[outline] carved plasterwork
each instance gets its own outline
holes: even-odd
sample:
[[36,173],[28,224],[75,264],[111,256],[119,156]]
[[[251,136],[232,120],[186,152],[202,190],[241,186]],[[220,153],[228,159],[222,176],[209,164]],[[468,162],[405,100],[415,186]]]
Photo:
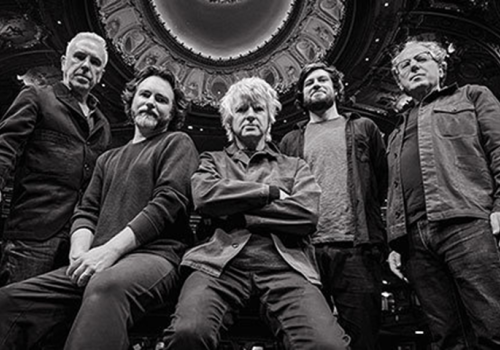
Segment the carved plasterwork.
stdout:
[[[159,2],[152,0],[130,1],[106,0],[96,0],[96,5],[107,35],[125,62],[136,69],[140,69],[148,64],[167,66],[175,72],[185,91],[194,103],[201,105],[216,105],[229,86],[240,78],[248,76],[260,76],[281,92],[287,91],[296,82],[300,69],[306,64],[323,58],[328,50],[334,45],[342,27],[345,10],[345,0],[308,0],[304,1],[292,0],[282,0],[280,20],[269,26],[268,31],[260,36],[260,41],[251,45],[243,45],[236,51],[232,45],[225,50],[211,51],[204,48],[198,49],[200,43],[193,44],[197,38],[189,42],[189,33],[184,35],[184,39],[175,34],[167,16],[162,16],[158,8]],[[243,0],[235,2],[212,3],[205,0],[192,0],[188,5],[182,4],[178,6],[192,6],[192,12],[212,5],[214,13],[230,17],[231,12],[272,3],[258,0]],[[216,46],[220,37],[223,36],[223,44],[234,39],[227,35],[216,34],[214,28],[214,38],[209,38],[210,32],[206,35]],[[244,28],[238,28],[238,35],[244,37]],[[177,18],[175,26],[183,25]],[[190,19],[185,17],[186,26]],[[180,33],[184,28],[176,28]],[[243,25],[252,25],[250,21]],[[183,0],[170,0],[174,2]]]
[[42,28],[36,24],[26,15],[10,13],[4,13],[0,15],[0,50],[17,49],[25,49],[30,48],[40,43],[44,34]]

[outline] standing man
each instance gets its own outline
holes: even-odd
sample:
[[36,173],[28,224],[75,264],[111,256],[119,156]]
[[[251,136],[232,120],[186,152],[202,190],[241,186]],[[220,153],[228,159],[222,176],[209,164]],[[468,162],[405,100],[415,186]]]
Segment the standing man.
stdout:
[[212,217],[216,223],[216,229],[209,241],[188,251],[181,264],[194,269],[183,286],[172,324],[165,332],[165,349],[216,349],[220,338],[220,331],[230,326],[232,319],[253,295],[259,298],[263,317],[287,349],[347,349],[343,330],[339,327],[318,287],[320,283],[309,238],[316,226],[319,189],[305,161],[281,155],[267,141],[271,140],[270,129],[281,107],[275,90],[262,79],[253,77],[244,79],[232,85],[221,101],[220,112],[231,145],[223,151],[203,153],[200,166],[192,178],[193,197],[196,209],[202,214]]
[[177,267],[191,236],[189,225],[189,212],[191,207],[190,178],[198,165],[198,155],[192,140],[185,134],[177,131],[183,123],[186,104],[171,72],[149,66],[127,85],[123,97],[127,114],[134,120],[135,130],[133,140],[121,148],[111,150],[99,157],[91,182],[75,212],[72,225],[70,265],[34,278],[7,286],[0,291],[0,349],[30,349],[49,333],[65,324],[72,325],[64,349],[129,350],[128,329],[145,313],[173,298],[180,282]]
[[297,84],[297,104],[307,112],[309,119],[300,123],[282,139],[280,146],[283,153],[305,159],[312,171],[321,188],[320,211],[318,228],[312,237],[326,297],[332,298],[339,315],[339,323],[351,338],[351,349],[356,350],[376,349],[381,319],[381,273],[386,243],[386,236],[381,216],[381,206],[385,200],[387,185],[387,165],[384,142],[376,125],[370,120],[354,114],[340,115],[337,109],[337,103],[342,101],[344,93],[343,76],[335,67],[319,63],[312,63],[303,68]]
[[392,61],[393,72],[401,89],[413,98],[414,104],[404,115],[401,123],[390,136],[388,148],[389,170],[389,184],[387,221],[390,244],[400,252],[392,252],[389,258],[391,269],[400,277],[406,276],[415,289],[428,320],[435,349],[500,349],[500,258],[494,235],[500,233],[500,103],[487,87],[474,85],[443,87],[447,67],[445,50],[435,42],[411,40],[405,44]]
[[31,86],[23,89],[0,122],[0,201],[8,178],[14,170],[13,196],[10,211],[3,234],[3,249],[0,267],[0,286],[41,274],[67,264],[68,260],[70,217],[91,177],[97,157],[107,148],[110,141],[109,123],[98,108],[98,100],[89,93],[101,79],[108,59],[105,40],[94,33],[79,33],[69,43],[62,59],[63,81],[52,86],[40,87]]

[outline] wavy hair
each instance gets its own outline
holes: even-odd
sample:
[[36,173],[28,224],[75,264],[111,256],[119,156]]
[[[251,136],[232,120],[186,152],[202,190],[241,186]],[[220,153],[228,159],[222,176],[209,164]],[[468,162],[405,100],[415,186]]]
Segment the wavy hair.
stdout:
[[434,60],[439,66],[443,71],[443,76],[440,80],[440,85],[444,82],[446,78],[448,65],[446,60],[449,56],[446,50],[440,43],[436,41],[426,40],[420,40],[416,38],[410,38],[404,43],[396,47],[393,51],[393,57],[391,61],[392,68],[391,71],[397,83],[399,83],[399,76],[396,67],[397,60],[399,56],[403,51],[409,47],[414,46],[422,46],[426,48],[431,54]]
[[234,134],[231,126],[234,113],[234,109],[239,99],[247,99],[250,101],[255,101],[264,102],[267,108],[269,120],[269,127],[266,133],[266,141],[271,141],[271,126],[276,120],[276,116],[281,110],[282,105],[279,101],[277,92],[273,89],[271,85],[261,78],[255,77],[251,77],[247,78],[244,78],[232,85],[222,99],[219,107],[219,111],[221,116],[221,122],[230,143],[234,140]]
[[149,77],[156,76],[168,82],[171,86],[174,93],[174,102],[172,108],[172,119],[168,126],[168,130],[180,130],[184,124],[185,118],[189,107],[189,103],[185,97],[177,82],[173,73],[168,69],[155,66],[147,66],[142,70],[130,81],[126,85],[121,97],[124,107],[126,115],[133,121],[133,118],[131,110],[132,102],[138,86],[140,83]]
[[301,71],[296,86],[296,105],[305,110],[304,105],[304,101],[303,90],[305,81],[309,75],[313,72],[317,70],[322,70],[326,71],[329,75],[332,81],[334,89],[336,93],[336,102],[343,102],[345,94],[344,88],[343,77],[344,77],[343,73],[336,69],[334,66],[328,65],[322,62],[316,62],[306,65]]

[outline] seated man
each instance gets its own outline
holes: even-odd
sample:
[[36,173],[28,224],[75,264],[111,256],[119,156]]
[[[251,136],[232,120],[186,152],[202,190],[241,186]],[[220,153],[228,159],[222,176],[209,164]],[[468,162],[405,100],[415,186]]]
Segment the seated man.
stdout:
[[96,169],[82,201],[75,210],[71,232],[70,265],[48,273],[0,289],[0,349],[30,349],[55,328],[73,322],[64,349],[120,349],[127,350],[129,345],[127,331],[145,312],[169,300],[179,281],[177,266],[189,239],[190,178],[198,165],[198,154],[192,141],[186,134],[174,131],[182,125],[186,104],[171,72],[149,66],[127,85],[123,95],[126,113],[133,119],[135,130],[133,140],[122,147],[107,152],[98,158]]
[[304,160],[283,156],[265,141],[270,141],[270,129],[281,106],[272,87],[261,78],[246,78],[231,86],[221,102],[220,113],[231,145],[223,151],[204,153],[201,157],[201,165],[191,179],[195,208],[203,215],[211,216],[218,225],[209,241],[188,251],[180,264],[194,269],[183,286],[172,323],[165,333],[164,341],[166,349],[217,349],[221,329],[229,327],[234,316],[253,295],[259,298],[262,316],[287,349],[346,349],[343,329],[338,325],[319,288],[320,282],[309,237],[314,232],[317,220],[320,190]]

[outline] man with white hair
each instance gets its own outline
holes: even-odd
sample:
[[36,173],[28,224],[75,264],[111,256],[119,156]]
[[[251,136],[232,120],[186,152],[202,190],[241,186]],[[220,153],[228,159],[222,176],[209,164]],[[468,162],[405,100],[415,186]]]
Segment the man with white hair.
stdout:
[[252,296],[259,298],[262,316],[287,349],[346,349],[348,342],[343,331],[334,318],[318,286],[320,282],[309,237],[314,232],[317,220],[320,190],[304,160],[281,155],[269,142],[271,126],[281,107],[276,91],[262,79],[253,77],[244,79],[232,85],[221,101],[220,111],[230,144],[224,151],[202,153],[200,166],[191,179],[195,209],[214,220],[215,232],[207,242],[191,249],[184,256],[181,265],[194,269],[183,286],[172,324],[165,332],[164,342],[167,349],[217,349],[221,330],[230,326],[233,318]]
[[89,182],[97,158],[110,144],[110,132],[109,123],[98,107],[98,100],[89,93],[101,79],[108,59],[105,40],[95,33],[79,33],[68,43],[66,53],[61,60],[63,80],[51,86],[29,86],[21,91],[0,122],[0,199],[10,176],[14,171],[13,196],[3,235],[3,249],[0,267],[0,286],[19,281],[47,272],[64,265],[68,262],[70,219],[75,206]]
[[415,289],[428,320],[435,349],[500,349],[500,258],[495,237],[500,231],[500,103],[487,87],[475,85],[443,87],[447,67],[446,52],[437,42],[409,40],[392,60],[393,73],[401,89],[414,99],[411,106],[404,114],[402,121],[390,136],[388,146],[389,183],[387,217],[388,239],[395,250],[389,256],[390,267],[400,278],[407,278]]

